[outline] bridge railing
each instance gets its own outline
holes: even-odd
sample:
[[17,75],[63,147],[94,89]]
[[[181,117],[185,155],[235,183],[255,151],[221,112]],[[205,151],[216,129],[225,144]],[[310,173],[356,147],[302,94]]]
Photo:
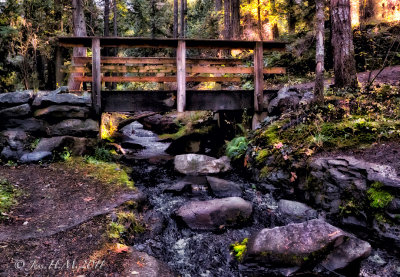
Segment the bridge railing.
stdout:
[[[264,68],[263,51],[284,51],[286,43],[270,41],[265,42],[257,41],[222,40],[167,39],[91,37],[60,37],[59,41],[61,46],[68,47],[92,47],[92,57],[74,57],[70,73],[82,73],[74,78],[76,82],[91,82],[93,106],[99,114],[102,110],[102,83],[107,82],[121,83],[126,82],[177,82],[176,99],[178,112],[185,111],[187,101],[186,96],[186,82],[241,82],[241,77],[237,74],[252,74],[254,78],[254,88],[253,107],[256,112],[262,112],[264,100],[263,90],[264,86],[264,74],[285,74],[285,68]],[[176,48],[176,57],[172,58],[158,57],[101,57],[100,50],[103,47],[134,48]],[[187,58],[187,50],[192,48],[201,49],[239,49],[254,50],[254,66],[248,67],[242,59],[211,58]]]

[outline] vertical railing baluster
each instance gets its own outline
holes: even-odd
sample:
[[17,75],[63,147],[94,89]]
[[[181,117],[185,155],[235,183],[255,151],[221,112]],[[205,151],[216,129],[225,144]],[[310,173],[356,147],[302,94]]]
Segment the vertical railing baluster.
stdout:
[[176,60],[177,66],[177,111],[180,112],[184,112],[186,107],[186,43],[183,39],[178,41],[177,56],[176,54],[177,62]]
[[101,65],[100,61],[101,57],[100,48],[100,39],[98,38],[93,38],[92,41],[92,104],[97,115],[100,115],[101,109]]

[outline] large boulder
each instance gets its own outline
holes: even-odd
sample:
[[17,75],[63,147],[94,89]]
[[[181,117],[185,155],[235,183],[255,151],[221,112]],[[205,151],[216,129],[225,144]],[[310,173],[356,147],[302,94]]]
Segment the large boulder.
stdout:
[[174,161],[175,169],[179,172],[183,174],[190,175],[200,175],[215,174],[228,171],[231,169],[230,162],[229,158],[225,157],[225,156],[218,159],[204,155],[196,154],[185,154],[176,156]]
[[192,176],[188,175],[190,176],[186,176],[170,186],[163,191],[167,193],[179,194],[188,193],[194,195],[204,194],[208,192],[208,184],[207,180],[205,176]]
[[145,129],[150,130],[157,134],[171,133],[175,133],[179,130],[179,126],[176,123],[175,118],[165,115],[156,114],[151,116],[150,116],[139,119],[139,121],[143,126]]
[[0,118],[14,118],[25,117],[29,115],[31,111],[31,108],[29,104],[23,104],[17,106],[6,108],[7,109],[0,110]]
[[23,150],[14,150],[9,147],[9,146],[5,146],[0,153],[0,157],[5,160],[7,161],[10,160],[19,160],[21,156],[25,154],[26,152]]
[[270,229],[264,229],[252,236],[249,241],[245,258],[245,263],[257,262],[267,266],[290,267],[300,267],[306,264],[311,265],[316,265],[322,262],[331,268],[341,268],[345,267],[354,261],[364,258],[370,254],[371,247],[368,243],[354,238],[340,229],[318,219],[315,219],[301,223],[294,223],[281,227],[277,227]]
[[72,154],[78,156],[86,154],[90,152],[96,145],[96,139],[78,137],[66,136],[57,136],[59,137],[43,138],[41,139],[33,152],[43,152],[62,151],[66,146]]
[[194,133],[190,134],[184,135],[175,140],[174,139],[166,150],[166,153],[173,155],[185,154],[188,153],[204,153],[205,151],[205,145],[207,140],[209,136],[209,134],[205,134]]
[[297,89],[288,87],[283,87],[278,93],[277,97],[272,100],[269,104],[267,110],[270,115],[281,114],[288,110],[295,110],[298,106],[302,97],[302,95]]
[[48,107],[36,110],[33,115],[38,118],[47,118],[50,120],[56,118],[54,119],[65,118],[87,118],[90,112],[89,108],[87,107],[76,106],[64,105],[53,105]]
[[13,130],[18,130],[27,132],[31,133],[42,134],[46,132],[47,124],[45,121],[33,118],[29,118],[25,119],[10,119],[1,124],[0,128],[4,129]]
[[60,105],[69,105],[90,106],[91,104],[91,99],[90,94],[85,92],[82,96],[76,94],[68,93],[68,89],[66,87],[62,87],[54,91],[47,93],[41,92],[43,93],[38,94],[33,102],[33,106],[37,107],[41,106]]
[[49,127],[48,132],[48,136],[63,136],[67,135],[76,136],[85,136],[94,137],[98,135],[99,129],[99,123],[91,119],[84,120],[76,119],[68,119]]
[[240,186],[236,183],[218,178],[209,176],[206,176],[207,180],[213,193],[216,197],[222,198],[227,197],[238,197],[242,196],[242,190]]
[[315,210],[308,206],[302,203],[294,201],[286,200],[283,199],[278,202],[278,208],[279,212],[283,215],[284,219],[289,221],[296,222],[300,222],[315,218],[317,217],[317,213]]
[[6,93],[0,93],[0,105],[1,107],[5,107],[19,105],[28,103],[32,98],[33,96],[33,91],[27,91],[14,92]]
[[175,214],[186,223],[190,229],[197,230],[217,230],[223,227],[228,227],[237,225],[246,221],[249,219],[252,213],[252,204],[238,197],[228,197],[230,198],[216,199],[205,201],[193,201],[186,204],[179,208]]

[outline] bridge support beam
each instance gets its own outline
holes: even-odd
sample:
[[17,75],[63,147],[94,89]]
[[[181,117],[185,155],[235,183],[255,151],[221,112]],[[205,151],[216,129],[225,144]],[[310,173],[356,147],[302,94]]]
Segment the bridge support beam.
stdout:
[[101,85],[102,87],[101,80],[101,62],[100,43],[100,39],[98,38],[93,38],[92,43],[92,105],[95,111],[97,116],[99,116],[101,112]]
[[252,124],[252,128],[255,129],[262,121],[266,117],[266,113],[263,112],[264,108],[264,101],[263,88],[264,84],[263,67],[264,64],[263,59],[263,42],[256,42],[254,53],[254,114]]
[[186,105],[186,42],[182,40],[179,40],[178,43],[177,53],[176,57],[177,71],[177,111],[180,113],[185,111]]

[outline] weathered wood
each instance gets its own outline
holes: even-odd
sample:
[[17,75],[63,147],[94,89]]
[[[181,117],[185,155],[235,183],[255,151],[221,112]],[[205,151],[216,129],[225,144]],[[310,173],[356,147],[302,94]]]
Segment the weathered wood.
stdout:
[[256,112],[264,110],[263,109],[263,87],[264,83],[263,76],[263,44],[257,41],[256,46],[254,52],[254,109]]
[[176,53],[177,61],[176,60],[177,68],[177,79],[176,77],[177,83],[177,111],[179,112],[183,112],[185,111],[186,99],[186,45],[185,41],[182,40],[178,42],[177,55]]
[[[177,48],[178,43],[178,39],[160,39],[124,37],[100,37],[101,47],[108,47],[133,48],[139,47],[160,48]],[[230,49],[254,49],[256,43],[255,41],[237,40],[227,40],[205,39],[183,39],[186,43],[186,48],[194,48],[205,49],[209,48]],[[91,39],[96,37],[59,37],[59,42],[61,46],[68,47],[76,47],[78,46],[91,47]],[[262,41],[264,51],[285,51],[286,43],[277,41]]]
[[[176,91],[103,91],[102,94],[103,112],[124,112],[147,111],[159,112],[170,111],[176,108]],[[186,111],[205,110],[215,111],[224,110],[240,110],[247,109],[252,110],[253,106],[253,93],[251,90],[225,91],[198,91],[188,90],[187,92]],[[264,95],[268,95],[270,93],[276,93],[276,91],[265,91]]]
[[[101,72],[126,73],[176,73],[177,71],[175,66],[170,65],[138,66],[111,65],[105,65],[101,67]],[[236,67],[204,66],[192,66],[188,65],[190,66],[186,66],[186,73],[196,73],[219,74],[253,74],[255,70],[251,67]],[[278,67],[276,68],[264,68],[262,74],[285,74],[287,69]],[[73,66],[69,72],[90,73],[91,71],[88,67],[80,66]]]
[[93,39],[92,42],[92,101],[94,109],[97,115],[99,115],[101,110],[101,73],[100,56],[101,58],[100,49],[100,40],[98,39]]
[[[133,64],[131,65],[140,64],[176,64],[176,58],[160,57],[101,57],[101,63],[104,64],[108,63],[111,64]],[[188,64],[223,65],[221,64],[228,65],[238,65],[243,64],[244,61],[241,59],[205,58],[189,58],[191,59],[186,59],[186,63]],[[91,63],[91,57],[74,57],[73,60],[77,63],[84,64]]]
[[[158,76],[107,76],[100,79],[104,82],[117,82],[115,83],[122,82],[120,83],[127,82],[177,82],[177,78],[174,76],[156,77]],[[186,82],[241,82],[241,77],[195,77],[186,77]],[[75,78],[76,81],[83,82],[91,82],[93,77],[85,76],[80,76]]]

